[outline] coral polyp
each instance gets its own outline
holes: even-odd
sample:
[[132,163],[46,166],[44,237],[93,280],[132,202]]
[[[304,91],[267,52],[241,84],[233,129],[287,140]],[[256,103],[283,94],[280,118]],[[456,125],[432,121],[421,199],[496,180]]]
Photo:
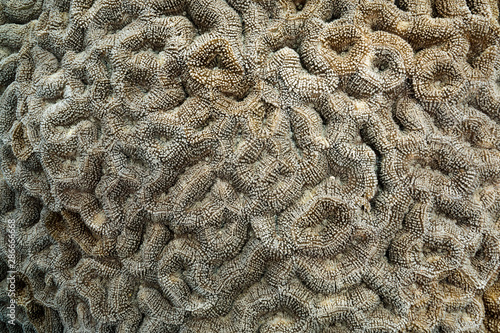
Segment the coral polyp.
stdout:
[[0,3],[0,323],[1,332],[183,332],[245,333],[250,332],[421,332],[500,332],[500,9],[497,1],[461,0],[125,0],[5,0]]

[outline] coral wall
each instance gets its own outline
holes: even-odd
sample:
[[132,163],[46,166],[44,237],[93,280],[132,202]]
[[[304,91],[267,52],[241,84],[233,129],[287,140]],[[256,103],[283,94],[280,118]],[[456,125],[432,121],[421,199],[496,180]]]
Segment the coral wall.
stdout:
[[[226,0],[1,0],[0,5],[0,332],[180,332],[184,333],[289,332],[423,332],[500,332],[500,151],[500,33],[498,1],[485,0]],[[15,277],[16,325],[9,323],[9,279]],[[9,258],[11,227],[15,229],[15,265]]]

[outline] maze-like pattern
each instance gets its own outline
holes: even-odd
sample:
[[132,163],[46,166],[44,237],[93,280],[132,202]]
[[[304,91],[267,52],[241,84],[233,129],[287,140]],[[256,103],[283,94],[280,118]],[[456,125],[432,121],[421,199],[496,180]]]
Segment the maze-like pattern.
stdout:
[[[164,332],[201,333],[272,332],[422,332],[500,332],[500,179],[500,42],[499,3],[487,0],[244,0],[4,0],[0,5],[0,332]],[[17,326],[7,324],[8,221],[16,221],[16,256]]]

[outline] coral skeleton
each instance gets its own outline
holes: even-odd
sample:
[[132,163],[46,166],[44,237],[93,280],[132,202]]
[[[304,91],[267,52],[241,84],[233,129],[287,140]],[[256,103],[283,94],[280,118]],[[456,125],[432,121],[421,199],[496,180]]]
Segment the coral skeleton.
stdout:
[[500,332],[500,2],[491,0],[1,0],[0,5],[0,332],[53,333],[249,333],[253,332],[312,333],[473,333]]

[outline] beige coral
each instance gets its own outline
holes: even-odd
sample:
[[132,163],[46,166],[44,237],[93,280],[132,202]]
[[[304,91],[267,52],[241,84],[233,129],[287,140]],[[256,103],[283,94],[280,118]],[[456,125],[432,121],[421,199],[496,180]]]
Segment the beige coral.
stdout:
[[500,332],[499,272],[500,266],[500,34],[498,3],[484,0],[401,0],[393,1],[313,0],[2,0],[0,10],[0,331],[11,329],[8,316],[9,225],[16,227],[16,332],[421,332]]

